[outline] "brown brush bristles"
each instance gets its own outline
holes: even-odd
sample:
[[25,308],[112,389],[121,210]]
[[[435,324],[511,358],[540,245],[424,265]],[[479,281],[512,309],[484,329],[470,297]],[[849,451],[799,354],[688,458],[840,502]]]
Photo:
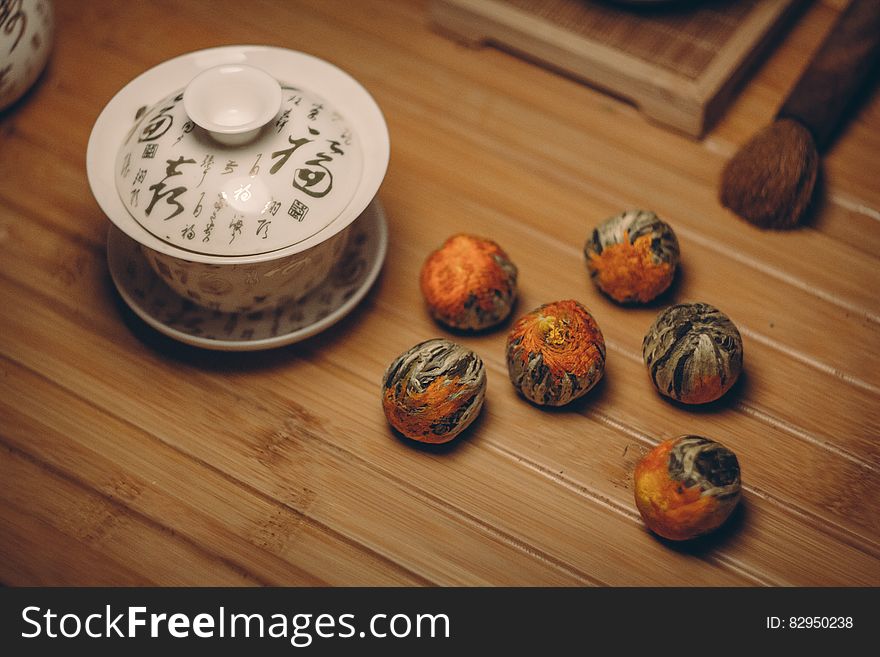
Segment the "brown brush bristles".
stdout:
[[727,164],[722,173],[720,195],[722,204],[753,224],[763,227],[780,229],[791,228],[798,224],[811,199],[818,171],[818,153],[809,131],[796,120],[778,120],[755,135]]

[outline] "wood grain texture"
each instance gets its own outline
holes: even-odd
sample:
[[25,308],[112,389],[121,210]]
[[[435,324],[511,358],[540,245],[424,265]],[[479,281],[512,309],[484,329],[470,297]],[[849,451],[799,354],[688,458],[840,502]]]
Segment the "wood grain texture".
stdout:
[[[500,51],[467,49],[432,31],[426,0],[342,2],[257,2],[233,27],[215,2],[95,2],[57,2],[58,38],[50,68],[27,99],[0,117],[0,474],[0,581],[7,584],[422,585],[880,585],[880,256],[880,186],[873,175],[880,150],[880,96],[872,95],[826,156],[824,197],[808,227],[786,234],[761,232],[724,211],[716,201],[716,176],[739,145],[770,120],[843,6],[841,2],[813,3],[704,141],[697,142],[650,124],[632,107]],[[88,190],[83,156],[93,121],[118,88],[147,68],[182,52],[228,43],[263,43],[304,50],[339,64],[364,83],[386,114],[392,138],[391,165],[380,195],[389,216],[391,244],[383,275],[359,308],[341,324],[301,344],[266,353],[222,354],[182,346],[147,328],[120,301],[110,281],[105,258],[107,223]],[[588,306],[608,344],[605,377],[585,398],[562,410],[543,410],[524,402],[508,382],[504,348],[509,321],[496,331],[452,337],[429,317],[419,290],[418,272],[426,256],[453,233],[466,231],[494,238],[518,265],[520,294],[513,318],[545,302],[573,297]],[[644,529],[633,502],[632,473],[638,458],[664,438],[687,433],[707,435],[736,451],[742,469],[743,503],[723,531],[689,546],[669,546]],[[451,337],[480,354],[489,376],[485,407],[466,434],[446,448],[417,448],[393,435],[381,410],[381,374],[397,354],[430,337]],[[731,317],[743,334],[744,374],[729,395],[706,408],[687,408],[664,401],[654,390],[641,359],[641,339],[660,308],[685,300],[710,302]],[[681,243],[682,267],[670,291],[646,309],[610,303],[590,282],[581,248],[596,223],[631,206],[652,209],[673,226]]]

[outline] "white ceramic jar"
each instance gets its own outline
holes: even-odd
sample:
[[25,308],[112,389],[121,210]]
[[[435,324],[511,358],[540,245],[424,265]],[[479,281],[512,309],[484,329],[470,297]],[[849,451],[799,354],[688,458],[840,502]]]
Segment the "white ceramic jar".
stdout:
[[5,109],[21,97],[36,80],[46,65],[50,53],[54,35],[54,18],[51,0],[0,0],[0,110]]
[[227,312],[254,312],[299,299],[320,284],[343,254],[347,229],[375,196],[388,165],[389,145],[387,128],[378,106],[357,81],[327,62],[296,51],[258,46],[230,46],[187,54],[158,66],[135,79],[113,98],[99,117],[90,138],[87,162],[90,184],[98,202],[113,223],[140,245],[150,265],[175,292],[204,307]]

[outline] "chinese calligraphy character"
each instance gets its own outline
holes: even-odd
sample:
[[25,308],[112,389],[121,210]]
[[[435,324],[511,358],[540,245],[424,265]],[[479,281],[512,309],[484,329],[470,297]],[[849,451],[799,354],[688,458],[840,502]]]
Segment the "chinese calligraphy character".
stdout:
[[231,160],[227,160],[224,171],[220,174],[223,175],[233,173],[238,164],[236,161],[229,159]]
[[182,237],[188,240],[194,239],[195,235],[195,224],[191,224],[186,226],[182,229],[180,233]]
[[142,131],[138,141],[141,142],[153,141],[159,138],[167,132],[174,118],[167,114],[160,114],[152,119],[147,124]]
[[28,20],[27,14],[21,6],[22,2],[3,2],[0,6],[0,27],[4,28],[5,34],[12,34],[16,27],[18,27],[18,33],[8,52],[9,55],[15,50],[25,31]]
[[174,143],[175,145],[194,129],[195,125],[193,121],[189,120],[184,123],[181,134]]
[[150,186],[148,189],[153,192],[153,196],[145,212],[146,215],[150,215],[154,207],[159,200],[164,199],[168,205],[175,206],[176,209],[168,216],[163,220],[168,221],[183,211],[183,205],[176,200],[179,196],[187,191],[186,186],[179,186],[163,192],[166,186],[165,181],[172,177],[183,174],[177,170],[179,166],[197,162],[193,159],[185,159],[182,155],[176,160],[167,160],[166,175],[161,181]]
[[267,202],[262,211],[261,214],[268,212],[272,215],[275,216],[282,205],[280,201],[275,201],[274,199]]
[[256,160],[251,168],[249,172],[250,177],[255,177],[259,172],[260,168],[258,165],[263,153],[259,153]]
[[318,153],[318,157],[314,159],[306,161],[305,164],[320,168],[320,170],[306,167],[296,169],[293,187],[305,193],[314,198],[320,198],[326,196],[332,188],[333,178],[332,174],[322,163],[332,161],[332,158],[322,153]]
[[227,202],[222,191],[217,198],[213,205],[214,210],[209,218],[209,222],[202,233],[204,233],[203,242],[207,242],[210,240],[215,224],[215,220],[220,211],[221,211],[227,206]]
[[136,188],[131,191],[130,196],[130,205],[137,207],[138,205],[138,200],[140,188]]
[[[304,163],[318,169],[303,167],[296,170],[293,183],[293,187],[305,193],[314,198],[321,198],[325,196],[331,191],[333,183],[333,174],[324,164],[333,161],[333,157],[323,152],[318,152],[316,157]],[[331,154],[345,155],[339,147],[339,141],[329,140]]]
[[[325,164],[333,161],[333,157],[324,152],[318,152],[314,158],[304,162],[305,166],[295,169],[292,186],[314,198],[320,198],[325,196],[331,191],[333,183],[333,177],[332,173]],[[270,170],[270,174],[275,174],[285,165],[291,156],[297,149],[313,140],[307,138],[298,138],[288,137],[291,148],[276,151],[271,154],[272,158],[281,157],[273,165]],[[340,142],[333,140],[328,140],[331,154],[345,155],[343,151],[339,148]],[[310,130],[313,134],[318,131]]]
[[292,217],[298,222],[302,222],[310,208],[295,198],[288,211],[288,215]]
[[[289,96],[287,102],[291,103],[295,106],[299,106],[304,97],[300,94],[294,93]],[[283,86],[282,89],[292,91],[299,92],[300,90],[293,87]]]
[[311,109],[308,114],[308,118],[311,120],[315,120],[319,116],[320,112],[325,107],[319,103],[313,103]]
[[156,153],[158,149],[158,144],[152,143],[146,145],[141,159],[150,159],[154,158]]
[[268,238],[269,225],[270,226],[272,221],[261,217],[258,221],[258,227],[256,233],[258,235],[262,235],[263,240]]
[[197,188],[201,186],[208,172],[212,167],[214,160],[214,155],[205,155],[201,164],[200,165],[203,171],[203,174],[201,179],[197,186]]
[[147,173],[147,169],[139,169],[133,181],[132,185],[138,184],[143,182],[145,178]]
[[281,159],[274,163],[270,170],[270,174],[274,174],[281,169],[296,150],[302,146],[312,141],[307,138],[302,138],[294,140],[292,137],[288,137],[288,141],[293,147],[273,152],[271,156],[273,159],[281,155]]
[[139,142],[147,142],[156,140],[163,136],[170,128],[173,123],[173,117],[170,113],[178,102],[183,99],[183,94],[178,94],[173,100],[171,104],[162,108],[152,117],[147,122],[138,139]]
[[202,192],[196,205],[193,210],[192,216],[197,217],[201,214],[202,208],[202,201],[206,193]]
[[244,202],[246,202],[252,197],[251,187],[250,183],[246,185],[242,185],[233,193],[233,197],[237,200]]
[[241,234],[242,229],[243,225],[243,219],[241,215],[235,214],[230,222],[229,226],[232,230],[231,238],[229,243],[231,244],[234,240],[237,235]]
[[130,151],[126,155],[123,162],[121,173],[122,178],[126,178],[130,170],[131,166],[131,159],[132,155]]
[[278,118],[275,123],[276,133],[279,133],[289,121],[290,109],[286,109]]

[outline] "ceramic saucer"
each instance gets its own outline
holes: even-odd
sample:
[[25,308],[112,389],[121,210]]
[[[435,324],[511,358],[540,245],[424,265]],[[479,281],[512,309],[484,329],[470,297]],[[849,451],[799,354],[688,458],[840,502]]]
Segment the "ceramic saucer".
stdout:
[[387,223],[381,203],[376,198],[353,223],[345,253],[323,284],[302,299],[271,310],[252,313],[228,313],[210,310],[196,305],[173,292],[149,266],[138,244],[111,224],[108,236],[108,260],[111,277],[122,299],[146,323],[163,334],[187,344],[210,349],[228,351],[260,350],[292,344],[323,331],[347,315],[365,295],[378,276],[386,254],[388,240]]

